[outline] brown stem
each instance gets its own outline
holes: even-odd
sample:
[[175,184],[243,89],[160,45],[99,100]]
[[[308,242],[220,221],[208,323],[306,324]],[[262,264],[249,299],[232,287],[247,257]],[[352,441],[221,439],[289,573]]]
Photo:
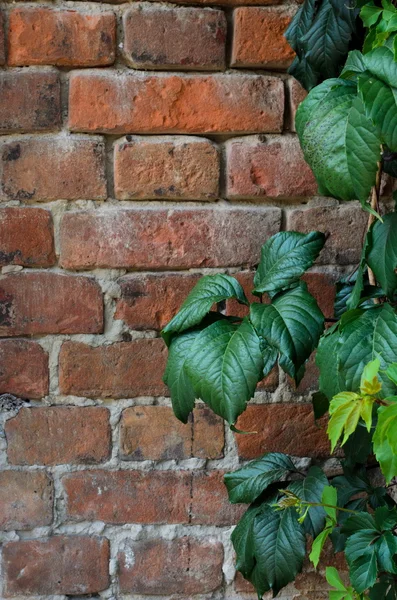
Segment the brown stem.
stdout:
[[[376,177],[376,181],[375,185],[372,189],[371,194],[371,208],[379,213],[379,204],[380,190],[382,171],[382,164],[383,163],[379,162]],[[371,286],[376,286],[376,279],[373,271],[368,266],[368,274],[369,282]],[[367,232],[369,231],[375,220],[375,216],[370,213],[368,221]],[[379,299],[375,298],[374,302],[377,304],[379,303]]]

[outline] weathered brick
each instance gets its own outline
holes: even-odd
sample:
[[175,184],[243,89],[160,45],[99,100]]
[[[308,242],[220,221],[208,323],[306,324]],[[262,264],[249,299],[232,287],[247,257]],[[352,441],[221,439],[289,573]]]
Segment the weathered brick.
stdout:
[[31,335],[49,333],[101,333],[103,326],[103,306],[102,295],[100,287],[94,279],[80,276],[71,276],[52,273],[37,272],[31,273],[23,272],[16,274],[11,274],[0,277],[0,313],[1,317],[0,336]]
[[35,399],[39,399],[48,394],[49,384],[48,355],[40,345],[35,342],[26,340],[19,339],[17,340],[0,340],[0,394],[6,393],[10,393],[23,398]]
[[115,144],[114,164],[115,197],[122,200],[142,199],[207,200],[218,198],[219,192],[220,160],[218,147],[210,141],[200,138],[179,136],[146,137],[134,136],[128,136]]
[[109,584],[109,543],[107,539],[99,537],[58,535],[48,539],[39,539],[8,542],[3,547],[3,563],[5,582],[5,592],[7,597],[25,595],[80,595],[93,594],[107,588]]
[[120,445],[123,458],[133,460],[167,460],[172,459],[181,460],[193,457],[212,459],[223,457],[224,437],[223,421],[207,408],[199,408],[194,411],[193,416],[186,425],[177,420],[171,408],[163,406],[137,406],[128,408],[123,411],[120,426]]
[[188,472],[157,471],[147,472],[127,470],[123,471],[115,471],[92,470],[70,473],[62,478],[66,494],[67,515],[74,520],[98,520],[113,524],[136,523],[189,523],[190,496],[192,475]]
[[314,195],[317,190],[317,185],[311,170],[304,160],[297,136],[289,136],[251,136],[232,139],[226,143],[227,161],[227,197],[234,199],[295,199]]
[[31,529],[51,524],[52,520],[53,500],[53,486],[52,481],[47,474],[41,471],[19,471],[5,470],[0,473],[0,530],[8,531],[13,530],[22,530]]
[[293,13],[289,10],[280,10],[276,8],[250,7],[240,7],[234,10],[233,21],[234,34],[233,39],[231,64],[235,67],[244,67],[285,69],[290,65],[295,55],[284,36],[285,31],[289,25]]
[[297,109],[300,103],[304,100],[307,95],[307,92],[296,79],[292,78],[287,81],[288,96],[290,119],[291,120],[290,127],[291,131],[295,131],[295,118]]
[[326,318],[332,318],[334,315],[334,305],[336,290],[335,284],[338,278],[336,273],[330,273],[310,272],[305,274],[302,278],[307,284],[309,292],[313,295]]
[[330,455],[330,444],[326,435],[324,422],[315,423],[313,411],[311,403],[303,404],[279,404],[251,405],[238,419],[237,428],[246,431],[257,431],[257,435],[248,435],[236,434],[239,456],[243,459],[250,459],[258,457],[267,452],[282,452],[293,456],[326,457]]
[[201,277],[197,274],[146,274],[134,273],[125,276],[118,280],[121,291],[121,296],[117,301],[116,306],[115,319],[122,319],[131,329],[138,330],[151,329],[160,330],[175,316],[183,302]]
[[126,11],[123,16],[124,38],[124,45],[123,52],[128,64],[135,68],[153,69],[212,70],[222,70],[225,66],[226,18],[223,11],[214,9],[189,7],[177,7],[155,3],[138,2]]
[[60,128],[61,120],[60,86],[59,74],[55,70],[24,70],[10,70],[0,72],[0,95],[1,99],[0,112],[0,134],[19,132],[42,131],[55,130]]
[[55,260],[53,233],[53,225],[50,212],[37,208],[23,208],[13,207],[0,209],[0,238],[1,242],[0,257],[0,265],[20,265],[28,267],[48,267],[54,264]]
[[227,490],[223,480],[224,472],[215,471],[209,472],[200,472],[194,473],[192,483],[192,499],[190,513],[190,523],[194,525],[204,525],[227,526],[236,524],[247,508],[245,505],[234,505],[229,502]]
[[[214,0],[195,0],[194,2],[191,0],[174,0],[173,4],[184,5],[188,5],[190,4],[206,6],[207,5],[231,6],[238,5],[269,5],[267,4],[275,5],[280,4],[281,0]],[[112,4],[121,4],[125,2],[125,0],[107,0],[107,3]],[[102,2],[105,0],[92,0],[95,2]],[[158,2],[158,0],[149,0],[154,2]],[[24,1],[22,0],[15,0],[18,1]]]
[[68,66],[96,66],[113,64],[115,58],[116,40],[116,21],[114,12],[98,12],[85,13],[71,10],[46,8],[48,7],[30,7],[16,8],[9,14],[8,45],[8,63],[12,66],[47,65]]
[[79,269],[98,267],[163,269],[252,265],[259,263],[260,248],[269,236],[279,231],[281,212],[278,208],[241,207],[235,208],[213,207],[206,209],[114,209],[90,212],[84,211],[65,213],[61,226],[61,263],[64,268]]
[[6,61],[6,56],[5,39],[4,20],[5,22],[4,16],[4,12],[0,12],[0,65],[4,65]]
[[99,137],[89,138],[78,136],[52,135],[41,137],[22,137],[11,141],[5,140],[0,144],[1,161],[0,166],[0,200],[6,201],[13,200],[33,200],[38,201],[62,199],[70,200],[85,199],[98,200],[106,198],[105,162],[105,149],[103,139]]
[[223,548],[221,542],[201,541],[192,538],[184,537],[169,541],[165,540],[147,540],[127,543],[118,555],[120,572],[119,577],[121,593],[127,593],[153,595],[183,594],[187,596],[211,592],[222,586],[223,576],[222,572],[223,554]]
[[109,423],[109,410],[101,407],[59,407],[44,407],[22,408],[15,417],[7,421],[5,428],[7,440],[7,451],[9,462],[16,465],[50,465],[70,463],[76,464],[87,463],[93,464],[103,462],[109,457],[111,445],[111,435]]
[[167,394],[167,388],[162,381],[162,376],[165,368],[167,353],[165,345],[161,339],[141,339],[128,342],[121,342],[106,346],[94,347],[79,342],[65,342],[62,346],[60,356],[60,389],[62,394],[73,394],[79,396],[95,397],[130,398],[140,396],[162,396]]
[[310,206],[304,209],[299,208],[291,210],[287,215],[287,229],[305,232],[316,230],[330,234],[317,262],[321,264],[337,263],[341,265],[358,263],[360,259],[362,243],[368,220],[366,213],[362,211],[357,202],[350,202],[346,204],[330,204],[322,206]]
[[86,70],[73,72],[70,79],[69,112],[69,127],[73,131],[113,133],[233,133],[281,132],[283,122],[284,92],[283,83],[279,78],[262,75],[233,73],[206,75],[147,74],[128,72]]

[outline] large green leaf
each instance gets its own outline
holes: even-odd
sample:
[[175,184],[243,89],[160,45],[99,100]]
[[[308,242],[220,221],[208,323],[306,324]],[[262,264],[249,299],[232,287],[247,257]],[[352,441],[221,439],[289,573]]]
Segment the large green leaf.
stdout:
[[387,214],[383,219],[383,223],[376,222],[371,232],[371,246],[367,258],[368,264],[373,271],[377,280],[388,298],[392,300],[397,289],[397,276],[396,272],[397,266],[397,213]]
[[271,305],[251,304],[251,320],[259,335],[265,339],[270,346],[277,348],[279,355],[279,364],[289,375],[298,381],[302,375],[301,368],[317,345],[324,328],[324,318],[315,300],[309,293],[305,284],[301,282],[300,286],[276,296]]
[[232,424],[245,409],[247,402],[253,397],[257,383],[262,378],[263,360],[260,343],[260,339],[248,319],[244,319],[241,325],[236,325],[224,320],[216,322],[203,330],[196,338],[185,364],[185,368],[197,397],[201,398],[216,413]]
[[397,600],[397,581],[392,576],[383,574],[380,577],[379,582],[375,584],[369,594],[370,600]]
[[232,533],[231,538],[236,554],[237,560],[236,565],[236,569],[241,572],[244,577],[248,578],[255,566],[253,539],[253,526],[255,517],[262,509],[262,507],[253,505],[247,509]]
[[380,159],[381,143],[378,130],[365,114],[364,107],[357,95],[357,88],[354,82],[339,79],[326,82],[311,92],[298,108],[296,119],[296,126],[305,158],[311,167],[323,194],[330,195],[343,200],[359,199],[365,208],[369,209],[367,202],[370,191],[376,180],[377,164]]
[[339,338],[339,332],[336,328],[333,332],[328,332],[321,337],[316,354],[316,363],[320,370],[319,385],[320,390],[329,400],[343,389],[340,385],[339,380],[339,362],[338,358]]
[[163,330],[163,335],[181,332],[200,323],[204,317],[210,310],[213,304],[231,298],[235,298],[241,303],[248,304],[243,289],[236,279],[228,275],[222,274],[203,276],[190,293],[177,314],[166,326]]
[[251,462],[246,466],[234,472],[226,474],[224,478],[228,492],[230,502],[235,503],[249,503],[253,502],[274,482],[283,480],[290,473],[296,471],[294,465],[289,457],[280,453],[269,453],[258,459]]
[[273,236],[262,246],[261,255],[261,259],[254,279],[255,289],[254,293],[261,293],[266,292],[273,294],[296,283],[304,273],[313,263],[319,254],[325,242],[325,234],[314,231],[308,234],[294,232],[281,232]]
[[[328,480],[321,468],[314,466],[309,469],[307,476],[302,480],[293,482],[289,485],[288,489],[305,502],[321,503],[323,491],[328,484]],[[318,535],[323,528],[325,523],[325,510],[320,506],[315,507],[311,507],[303,523],[306,532],[314,538]]]
[[378,421],[373,438],[374,450],[375,455],[380,465],[388,484],[397,474],[397,402],[393,402],[390,406],[381,406],[378,410]]

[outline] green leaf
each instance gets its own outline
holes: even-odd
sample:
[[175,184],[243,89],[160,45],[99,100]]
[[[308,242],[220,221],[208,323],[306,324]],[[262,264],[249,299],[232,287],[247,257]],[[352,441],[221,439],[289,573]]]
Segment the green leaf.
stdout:
[[340,79],[327,81],[311,92],[299,107],[296,116],[296,126],[305,158],[312,170],[324,194],[343,200],[359,199],[368,211],[367,201],[371,188],[376,182],[377,164],[380,159],[381,143],[377,129],[365,113],[363,104],[357,96],[356,83]]
[[379,582],[375,584],[371,591],[370,589],[369,596],[370,600],[397,600],[397,581],[389,575],[383,574],[380,577]]
[[339,356],[338,352],[340,335],[338,330],[336,330],[332,333],[321,337],[316,354],[316,364],[320,369],[319,386],[320,390],[329,400],[343,389],[340,384],[339,379]]
[[376,395],[381,391],[382,385],[379,380],[378,375],[380,367],[380,360],[377,358],[367,364],[364,369],[362,375],[360,385],[360,390],[361,394],[366,395]]
[[326,567],[326,579],[329,585],[340,591],[347,591],[347,589],[340,577],[340,576],[336,568],[332,567]]
[[377,578],[377,566],[376,555],[375,552],[371,554],[359,557],[350,567],[350,579],[353,587],[357,592],[362,593],[367,589],[373,586]]
[[373,438],[374,450],[375,455],[381,467],[381,469],[386,479],[387,484],[390,483],[391,479],[397,475],[397,402],[387,406],[381,406],[378,410],[378,421]]
[[322,498],[322,502],[324,506],[324,510],[331,519],[336,523],[337,517],[336,507],[337,505],[337,491],[335,487],[331,486],[326,486],[323,491]]
[[392,300],[397,289],[397,276],[396,272],[397,266],[397,213],[392,213],[383,217],[383,223],[379,222],[375,223],[371,233],[371,246],[367,260],[369,266],[373,271],[385,294],[388,298]]
[[259,338],[248,319],[244,319],[241,325],[237,326],[226,321],[219,321],[204,329],[195,340],[185,364],[185,368],[197,397],[201,398],[214,412],[222,417],[231,424],[234,424],[238,417],[245,409],[247,402],[254,394],[257,383],[262,377],[263,361]]
[[246,511],[234,530],[231,536],[231,539],[237,556],[236,569],[241,572],[245,578],[249,577],[255,565],[253,541],[253,525],[255,517],[262,509],[262,507],[253,505]]
[[203,276],[190,293],[177,314],[166,326],[163,330],[163,334],[179,333],[200,323],[205,315],[209,312],[214,303],[220,302],[230,298],[234,298],[243,304],[249,305],[241,286],[233,277],[223,274]]
[[360,16],[366,28],[368,28],[375,24],[378,20],[382,12],[382,8],[375,6],[374,2],[370,2],[361,9]]
[[323,548],[329,536],[332,533],[333,527],[332,525],[326,528],[320,532],[313,542],[311,551],[309,555],[309,559],[313,564],[315,568],[317,568]]
[[297,471],[296,470],[290,458],[284,454],[278,453],[269,453],[234,472],[226,474],[224,479],[229,495],[229,499],[231,503],[250,503],[255,501],[269,485],[274,482],[283,480],[289,473]]
[[331,417],[328,424],[327,433],[331,443],[331,452],[333,452],[340,437],[344,434],[342,445],[345,443],[352,433],[356,430],[362,411],[362,402],[360,396],[353,392],[340,392],[331,401],[329,410]]
[[365,473],[360,473],[352,475],[347,474],[333,478],[332,483],[334,487],[336,487],[338,494],[338,505],[343,507],[348,503],[352,496],[366,492],[368,495],[372,490],[370,483]]
[[[300,499],[306,502],[320,503],[321,501],[324,488],[328,485],[328,480],[321,468],[314,466],[309,469],[307,476],[302,480],[292,482],[287,488],[292,492]],[[323,528],[325,523],[325,510],[321,507],[310,507],[307,515],[303,523],[306,533],[315,538]]]
[[313,231],[307,235],[302,233],[294,232],[281,232],[273,236],[262,246],[260,262],[254,280],[255,288],[254,293],[259,294],[266,292],[273,294],[296,283],[306,270],[311,267],[324,245],[325,237],[323,233]]
[[362,465],[366,463],[369,455],[372,454],[372,433],[369,433],[364,426],[359,426],[346,442],[344,446],[345,460],[345,464],[352,467],[358,463]]
[[256,565],[249,580],[255,585],[259,598],[265,592],[271,590],[275,596],[282,588],[295,579],[296,575],[301,571],[306,549],[306,540],[303,528],[297,521],[297,512],[292,508],[288,508],[282,511],[276,511],[269,507],[265,507],[263,511],[255,517],[253,529],[254,543],[254,553],[256,561]]
[[395,535],[390,531],[385,531],[382,535],[380,539],[376,543],[376,550],[379,563],[380,570],[396,574],[397,572],[397,565],[394,557],[397,553],[397,539]]
[[317,345],[324,326],[324,318],[315,300],[309,293],[305,284],[301,282],[300,286],[276,296],[271,305],[251,304],[251,320],[259,335],[265,339],[270,346],[277,348],[280,354],[279,361],[280,366],[293,378],[299,380],[299,371]]
[[315,421],[319,419],[327,413],[329,408],[329,401],[327,397],[324,393],[320,392],[315,392],[312,396],[313,409],[315,418]]
[[387,377],[397,386],[397,363],[393,363],[387,368],[386,373]]

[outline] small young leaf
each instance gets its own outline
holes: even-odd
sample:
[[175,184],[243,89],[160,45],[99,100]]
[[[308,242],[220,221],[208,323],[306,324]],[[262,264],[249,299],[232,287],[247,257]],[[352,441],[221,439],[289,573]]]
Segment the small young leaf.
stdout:
[[397,475],[397,402],[393,402],[390,406],[381,406],[378,410],[378,421],[373,438],[374,450],[375,455],[381,467],[387,483],[390,483],[391,479]]
[[360,388],[361,394],[366,395],[376,395],[380,392],[382,388],[382,384],[379,380],[378,375],[380,367],[380,360],[377,358],[365,366],[361,379]]
[[317,568],[324,545],[327,540],[333,529],[333,525],[327,527],[321,532],[318,535],[313,542],[311,551],[309,555],[309,559],[313,564],[315,568]]
[[[295,494],[301,500],[307,502],[320,503],[322,498],[324,488],[328,485],[328,481],[323,471],[318,466],[314,466],[309,469],[307,476],[302,480],[293,482],[288,486],[288,490]],[[325,523],[325,510],[320,506],[315,507],[310,507],[306,517],[303,522],[304,527],[306,532],[314,538],[318,535],[323,528]]]
[[340,591],[347,591],[347,589],[340,577],[340,576],[336,568],[332,567],[326,567],[326,579],[329,585]]
[[331,442],[331,452],[333,452],[340,437],[344,434],[342,445],[346,442],[349,437],[355,430],[358,424],[361,412],[360,401],[360,396],[352,392],[341,392],[332,399],[329,410],[331,417],[328,424],[327,431],[328,436]]
[[322,501],[323,507],[328,516],[336,523],[337,517],[337,512],[335,507],[337,506],[337,491],[335,487],[331,486],[325,486],[323,492],[322,497]]

